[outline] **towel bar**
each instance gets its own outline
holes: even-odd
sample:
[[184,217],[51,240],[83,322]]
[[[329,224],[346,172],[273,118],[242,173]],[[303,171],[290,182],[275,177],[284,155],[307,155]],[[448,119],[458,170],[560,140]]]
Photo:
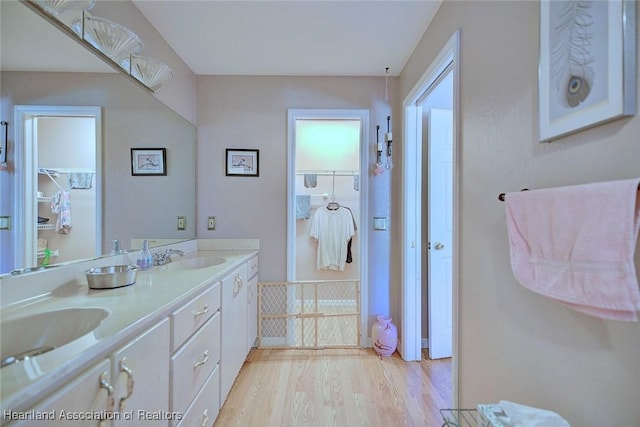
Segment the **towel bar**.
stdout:
[[[499,200],[501,201],[505,201],[505,199],[506,193],[500,193],[498,197]],[[525,188],[520,191],[527,191],[530,189]]]
[[[500,193],[498,196],[498,198],[499,200],[504,202],[505,201],[506,193]],[[520,191],[527,191],[530,189],[525,188]],[[638,190],[640,190],[640,184],[638,187]]]

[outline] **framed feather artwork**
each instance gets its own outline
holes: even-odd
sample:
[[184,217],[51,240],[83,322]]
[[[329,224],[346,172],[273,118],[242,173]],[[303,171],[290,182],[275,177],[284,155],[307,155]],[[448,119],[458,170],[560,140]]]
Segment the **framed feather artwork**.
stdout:
[[626,116],[633,116],[636,112],[636,17],[634,0],[541,0],[540,5],[539,106],[539,141],[549,142],[569,134]]

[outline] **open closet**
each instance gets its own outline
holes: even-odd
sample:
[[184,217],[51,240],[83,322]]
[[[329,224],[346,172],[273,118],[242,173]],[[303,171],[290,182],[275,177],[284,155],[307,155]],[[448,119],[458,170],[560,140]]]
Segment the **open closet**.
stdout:
[[366,313],[362,309],[367,294],[361,285],[366,275],[366,231],[366,197],[367,183],[362,181],[362,165],[366,163],[368,139],[368,112],[363,110],[289,110],[288,206],[287,282],[259,282],[259,347],[327,348],[332,347],[358,347],[367,331],[360,326],[366,323]]
[[[358,278],[358,253],[355,257],[353,252],[357,250],[357,236],[360,198],[359,191],[359,170],[334,170],[298,169],[296,173],[296,280],[305,280]],[[335,241],[339,239],[346,242],[343,246]]]
[[87,168],[38,168],[37,215],[37,256],[38,264],[43,265],[77,259],[89,258],[94,256],[96,223],[95,218],[95,169]]
[[24,239],[23,259],[16,268],[26,268],[94,257],[100,253],[101,240],[100,207],[100,183],[97,169],[100,145],[97,138],[99,125],[99,109],[92,107],[59,107],[19,106],[23,125],[22,130],[25,158],[25,202],[23,227]]

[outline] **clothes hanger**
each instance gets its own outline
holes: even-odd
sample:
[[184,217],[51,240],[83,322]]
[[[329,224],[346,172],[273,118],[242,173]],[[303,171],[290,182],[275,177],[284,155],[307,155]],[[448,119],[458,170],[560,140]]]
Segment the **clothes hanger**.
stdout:
[[327,209],[332,210],[336,210],[340,208],[340,204],[339,203],[335,201],[335,170],[333,173],[333,184],[332,193],[330,201],[327,205]]
[[329,210],[336,210],[340,208],[341,207],[339,203],[335,201],[335,196],[333,195],[332,194],[330,202],[327,204],[326,208]]

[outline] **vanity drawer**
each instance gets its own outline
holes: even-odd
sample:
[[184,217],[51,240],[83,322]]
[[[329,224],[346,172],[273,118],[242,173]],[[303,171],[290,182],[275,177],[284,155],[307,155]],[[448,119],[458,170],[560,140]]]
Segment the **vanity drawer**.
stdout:
[[259,266],[258,261],[258,257],[257,255],[247,261],[248,267],[248,277],[249,279],[255,276],[258,272],[258,268]]
[[172,324],[172,330],[171,353],[177,349],[201,326],[215,313],[220,309],[220,285],[217,281],[214,285],[197,296],[192,300],[171,314]]
[[216,367],[220,359],[220,313],[218,312],[171,357],[171,393],[172,411],[184,412],[206,380]]
[[211,426],[217,417],[220,407],[219,396],[220,390],[219,386],[220,376],[220,366],[218,364],[197,396],[192,404],[184,415],[181,421],[179,422],[178,427],[207,426]]

